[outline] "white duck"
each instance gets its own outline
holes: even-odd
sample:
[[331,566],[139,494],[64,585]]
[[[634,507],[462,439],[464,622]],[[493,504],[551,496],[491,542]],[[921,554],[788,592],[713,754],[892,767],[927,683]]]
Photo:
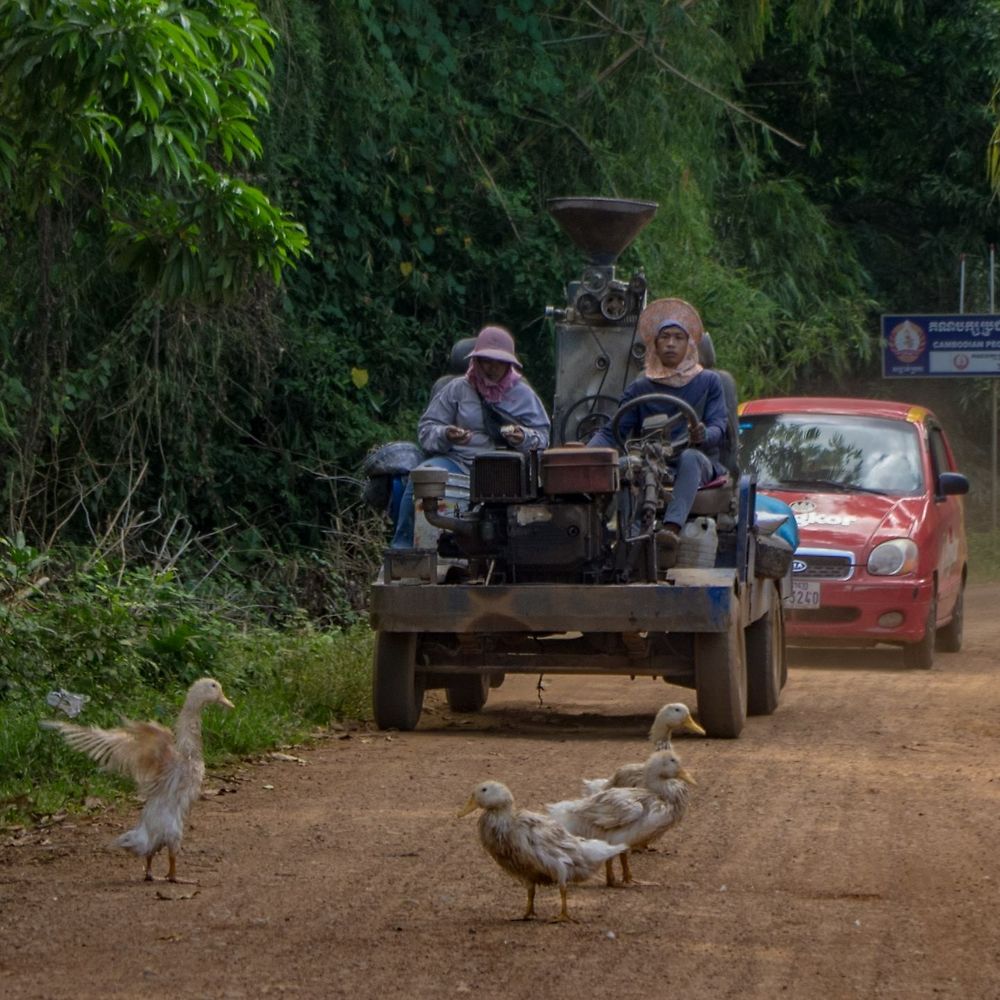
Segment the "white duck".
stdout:
[[219,682],[211,678],[201,678],[191,685],[173,731],[155,722],[137,722],[124,720],[121,728],[103,729],[47,719],[41,723],[42,727],[59,731],[71,747],[87,754],[106,770],[126,775],[135,781],[145,802],[138,825],[117,838],[114,843],[145,858],[145,879],[152,881],[151,866],[154,855],[166,846],[169,857],[168,881],[180,882],[176,875],[176,859],[182,842],[185,818],[192,804],[199,796],[204,773],[200,714],[205,706],[215,703],[230,709],[234,706],[226,697]]
[[[609,788],[581,799],[558,802],[546,807],[550,816],[572,833],[582,837],[598,837],[612,844],[624,844],[630,849],[646,847],[680,821],[686,813],[689,800],[688,786],[696,782],[683,767],[674,751],[656,751],[645,761],[642,788],[627,787]],[[627,852],[620,855],[623,881],[627,884],[633,883]],[[615,885],[611,861],[606,862],[606,880],[608,885]]]
[[595,874],[602,864],[626,850],[624,845],[611,845],[602,840],[580,838],[569,833],[546,815],[515,808],[511,791],[499,781],[485,781],[476,786],[459,816],[464,816],[477,809],[484,810],[478,821],[479,838],[484,849],[509,874],[523,883],[527,890],[527,906],[522,919],[535,917],[534,898],[537,885],[558,885],[561,897],[561,911],[554,921],[571,921],[567,908],[567,884],[583,881]]
[[[667,703],[657,712],[650,729],[648,737],[657,750],[668,750],[672,748],[672,733],[676,731],[687,731],[706,736],[705,731],[693,718],[687,705],[683,703]],[[607,788],[622,787],[642,787],[645,762],[622,764],[610,778],[583,779],[584,795],[590,795]]]

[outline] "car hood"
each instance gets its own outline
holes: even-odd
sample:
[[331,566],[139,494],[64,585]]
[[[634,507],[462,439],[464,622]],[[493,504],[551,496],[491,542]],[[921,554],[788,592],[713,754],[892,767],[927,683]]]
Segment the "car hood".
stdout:
[[873,543],[891,538],[911,537],[920,521],[926,501],[920,496],[899,497],[857,492],[813,492],[801,490],[779,490],[761,487],[762,492],[788,503],[795,511],[801,547],[837,548],[861,552]]

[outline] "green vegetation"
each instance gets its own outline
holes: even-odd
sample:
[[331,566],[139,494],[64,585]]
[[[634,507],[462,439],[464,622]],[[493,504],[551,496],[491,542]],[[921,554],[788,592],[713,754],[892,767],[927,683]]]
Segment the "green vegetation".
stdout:
[[[121,712],[167,716],[190,678],[212,672],[234,689],[238,713],[212,720],[211,752],[240,752],[367,709],[365,601],[385,526],[359,503],[357,468],[371,445],[408,437],[454,341],[492,319],[512,326],[532,380],[546,398],[552,388],[551,330],[543,315],[583,263],[544,209],[550,197],[578,194],[655,199],[659,213],[619,261],[624,272],[643,266],[655,295],[680,294],[700,306],[720,357],[746,396],[869,380],[877,375],[876,326],[883,310],[955,311],[958,253],[969,253],[969,310],[983,308],[985,246],[998,238],[996,100],[1000,71],[1000,0],[704,0],[640,0],[628,4],[570,0],[346,0],[328,5],[311,0],[20,0],[0,5],[0,529],[0,798],[33,789],[48,766],[72,789],[105,781],[35,731],[45,692],[56,686],[87,693],[95,721]],[[962,386],[964,422],[988,427],[990,393],[975,381]]]
[[542,395],[551,390],[551,336],[542,314],[583,262],[544,210],[547,198],[573,193],[653,198],[659,214],[622,258],[622,269],[644,266],[654,294],[683,294],[701,307],[720,356],[747,395],[792,389],[808,368],[838,382],[872,372],[877,315],[883,308],[954,308],[956,253],[981,251],[996,214],[986,168],[1000,58],[1000,7],[995,0],[879,0],[835,5],[796,0],[594,4],[588,1],[362,0],[321,6],[310,0],[196,2],[24,0],[0,11],[0,470],[0,523],[39,544],[91,542],[127,525],[129,557],[180,515],[199,536],[226,531],[231,550],[317,548],[333,519],[350,519],[356,492],[346,481],[371,445],[412,434],[413,422],[454,341],[489,319],[510,323]]
[[62,567],[26,546],[0,539],[0,560],[6,569],[0,605],[0,819],[44,814],[82,804],[87,797],[115,794],[129,785],[99,772],[95,764],[37,726],[40,718],[63,717],[45,702],[47,692],[64,689],[89,698],[77,722],[112,727],[123,717],[155,720],[171,726],[188,684],[203,674],[218,678],[237,707],[232,713],[208,712],[205,718],[205,745],[208,764],[308,737],[338,718],[366,719],[370,714],[371,635],[364,621],[324,629],[300,612],[269,625],[266,608],[232,604],[230,582],[213,579],[207,594],[201,595],[174,570],[158,573],[97,562],[88,569],[81,556]]
[[968,536],[969,558],[969,582],[974,583],[1000,583],[1000,532],[988,531],[969,531]]

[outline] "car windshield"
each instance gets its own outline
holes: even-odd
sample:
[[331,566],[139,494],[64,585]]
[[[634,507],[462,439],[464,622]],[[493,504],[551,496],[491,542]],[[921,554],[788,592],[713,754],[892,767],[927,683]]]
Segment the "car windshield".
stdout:
[[759,487],[909,494],[923,491],[923,473],[916,427],[906,422],[872,417],[806,413],[786,413],[770,415],[744,415],[739,419],[741,464],[745,470],[756,472]]

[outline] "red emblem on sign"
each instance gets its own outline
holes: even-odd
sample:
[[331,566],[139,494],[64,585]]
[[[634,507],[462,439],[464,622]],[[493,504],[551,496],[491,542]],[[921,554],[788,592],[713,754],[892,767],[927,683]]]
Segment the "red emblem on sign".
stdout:
[[892,328],[888,338],[888,346],[893,355],[901,362],[905,364],[910,364],[917,360],[924,350],[926,345],[926,336],[922,328],[911,320],[907,320]]

